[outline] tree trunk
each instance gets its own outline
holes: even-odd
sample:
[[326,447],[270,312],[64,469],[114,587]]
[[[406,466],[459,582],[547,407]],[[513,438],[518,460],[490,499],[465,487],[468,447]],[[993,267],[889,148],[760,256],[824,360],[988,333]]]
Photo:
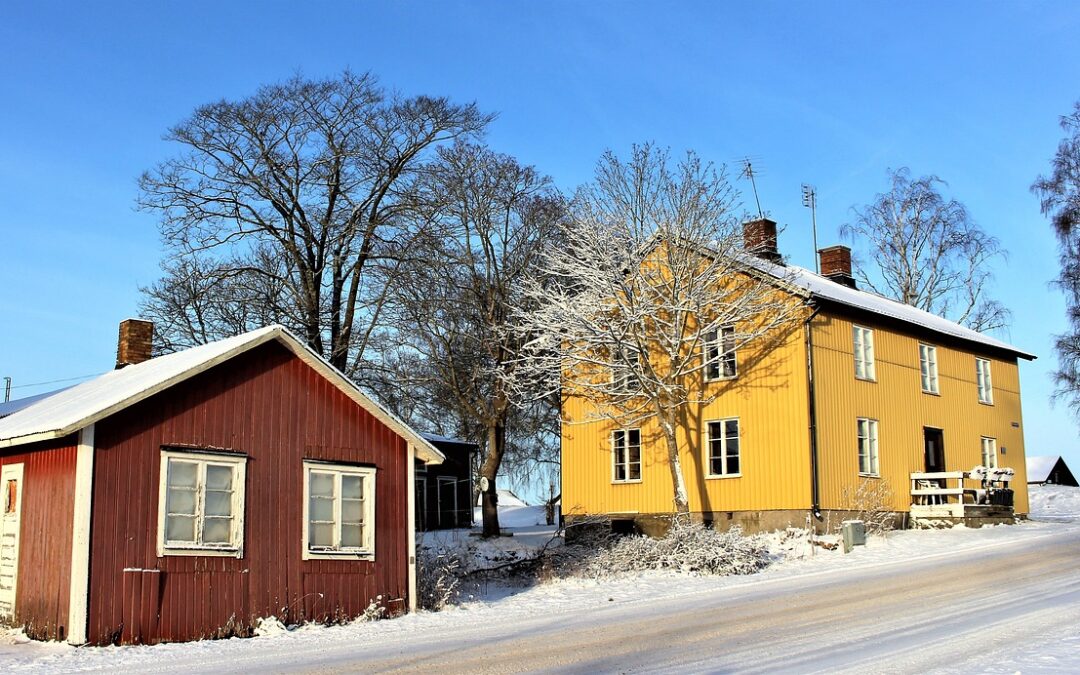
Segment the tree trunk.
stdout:
[[673,499],[677,515],[689,514],[688,494],[682,470],[679,450],[676,435],[676,412],[674,407],[662,406],[658,415],[660,426],[665,438],[668,452],[668,461],[673,483]]
[[506,430],[504,422],[500,421],[488,427],[487,432],[487,452],[485,460],[480,470],[481,478],[487,478],[487,489],[481,492],[483,525],[482,536],[486,538],[499,536],[500,530],[497,503],[496,477],[505,451]]

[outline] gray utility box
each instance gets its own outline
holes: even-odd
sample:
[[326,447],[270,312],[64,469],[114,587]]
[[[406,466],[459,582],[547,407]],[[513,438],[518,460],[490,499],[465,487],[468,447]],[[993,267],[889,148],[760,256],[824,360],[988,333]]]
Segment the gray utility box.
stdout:
[[850,552],[854,546],[862,546],[866,544],[866,538],[865,523],[860,520],[849,520],[842,523],[842,532],[844,548],[845,553]]

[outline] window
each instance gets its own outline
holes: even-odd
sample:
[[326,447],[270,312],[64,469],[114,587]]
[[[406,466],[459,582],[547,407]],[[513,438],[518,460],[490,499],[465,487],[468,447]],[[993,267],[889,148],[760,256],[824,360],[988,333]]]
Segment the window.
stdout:
[[997,452],[996,439],[988,437],[981,437],[981,457],[982,465],[988,468],[997,468]]
[[922,391],[926,393],[939,394],[939,389],[938,370],[936,356],[936,347],[920,343],[919,350]]
[[859,471],[860,475],[879,476],[878,433],[878,422],[872,419],[864,418],[857,418],[857,436]]
[[224,555],[243,557],[243,524],[246,457],[234,455],[163,450],[161,456],[161,472],[159,502],[158,555]]
[[624,352],[620,357],[619,362],[628,364],[624,366],[614,366],[612,372],[612,380],[613,388],[616,393],[631,395],[637,393],[640,388],[640,380],[638,374],[641,362],[639,354],[635,353],[628,354]]
[[727,477],[741,475],[740,454],[739,420],[734,418],[709,422],[707,426],[708,467],[709,477]]
[[705,365],[706,380],[734,379],[737,375],[737,367],[735,347],[735,335],[733,326],[724,326],[717,331],[713,331],[707,334],[704,347]]
[[977,374],[978,398],[980,403],[993,404],[993,396],[991,374],[991,362],[986,359],[976,358]]
[[305,461],[304,468],[304,559],[344,558],[373,560],[375,551],[375,469]]
[[855,372],[857,378],[872,381],[876,379],[875,372],[873,340],[873,330],[855,325],[853,329],[853,337]]
[[632,482],[641,480],[641,462],[640,429],[628,429],[626,430],[617,430],[612,433],[612,444],[614,468],[614,482]]

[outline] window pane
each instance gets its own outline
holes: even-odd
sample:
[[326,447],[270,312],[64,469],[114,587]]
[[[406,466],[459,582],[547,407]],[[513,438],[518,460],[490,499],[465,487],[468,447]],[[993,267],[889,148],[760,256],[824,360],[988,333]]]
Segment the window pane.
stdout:
[[727,474],[735,474],[739,473],[739,459],[738,455],[731,455],[729,454],[727,458]]
[[167,491],[166,508],[166,513],[195,515],[196,494],[195,490],[180,488],[169,488]]
[[730,439],[738,436],[738,420],[729,420],[724,423],[725,427],[725,435]]
[[195,540],[195,518],[192,516],[167,516],[165,523],[165,537],[166,541],[179,542],[188,542],[193,543]]
[[228,544],[231,540],[231,519],[227,518],[206,518],[204,522],[203,531],[203,542],[209,544]]
[[628,431],[629,440],[629,444],[637,446],[640,446],[640,431],[636,429]]
[[717,455],[713,455],[710,461],[710,471],[712,475],[723,475],[723,459]]
[[197,484],[198,472],[198,464],[196,463],[174,460],[170,459],[168,466],[168,486],[195,488]]
[[232,492],[213,491],[207,490],[205,497],[205,515],[210,516],[232,516]]
[[345,499],[359,499],[363,497],[362,488],[363,478],[359,476],[342,475],[341,497]]
[[333,521],[333,500],[331,499],[313,497],[309,501],[309,521]]
[[626,465],[622,463],[616,463],[615,468],[615,480],[618,481],[627,480],[626,471]]
[[309,525],[309,547],[314,548],[329,548],[333,546],[333,524],[315,524],[313,523]]
[[363,507],[363,502],[358,500],[342,500],[341,513],[341,518],[343,523],[359,523],[363,521],[363,517],[362,513]]
[[640,462],[629,464],[628,471],[628,480],[641,480],[641,471]]
[[232,484],[233,468],[228,466],[212,465],[207,464],[206,473],[206,488],[212,490],[231,490]]
[[309,479],[309,494],[313,496],[317,496],[334,497],[334,478],[333,474],[311,471]]
[[343,525],[341,529],[341,548],[358,548],[362,546],[362,528],[358,525]]

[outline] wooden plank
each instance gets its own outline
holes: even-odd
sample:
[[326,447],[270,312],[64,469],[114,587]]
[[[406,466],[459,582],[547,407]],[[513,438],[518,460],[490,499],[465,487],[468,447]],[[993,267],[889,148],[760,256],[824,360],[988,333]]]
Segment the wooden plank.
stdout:
[[929,473],[923,472],[910,474],[912,480],[923,480],[946,479],[962,479],[964,476],[964,472],[960,471],[956,471],[952,472],[937,472]]
[[912,496],[936,496],[959,495],[963,494],[966,491],[962,488],[924,488],[922,489],[915,489],[911,491]]

